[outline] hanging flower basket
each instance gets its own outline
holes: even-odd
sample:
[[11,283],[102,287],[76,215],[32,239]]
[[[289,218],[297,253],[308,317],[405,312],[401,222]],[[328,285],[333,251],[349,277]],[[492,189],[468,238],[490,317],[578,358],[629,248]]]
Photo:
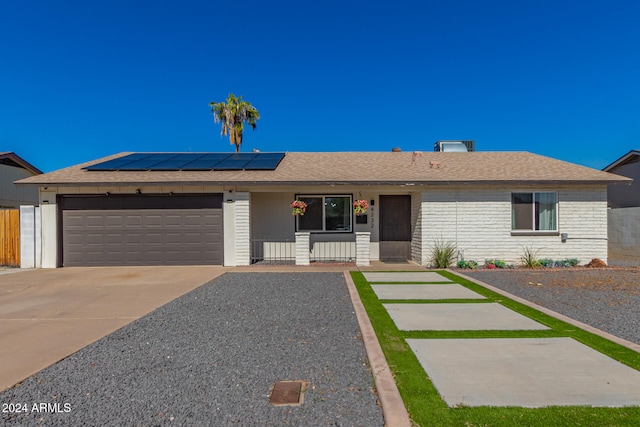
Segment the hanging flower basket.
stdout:
[[292,209],[292,215],[295,216],[304,216],[307,206],[308,205],[304,202],[299,200],[295,200],[289,205]]
[[367,200],[362,199],[360,200],[356,200],[353,202],[354,212],[357,216],[364,214],[367,210],[369,206]]

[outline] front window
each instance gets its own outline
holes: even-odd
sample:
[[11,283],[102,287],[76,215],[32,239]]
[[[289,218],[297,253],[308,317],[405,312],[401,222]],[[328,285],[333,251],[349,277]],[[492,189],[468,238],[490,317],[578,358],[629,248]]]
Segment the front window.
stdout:
[[327,232],[352,232],[352,216],[351,212],[352,202],[352,196],[337,195],[325,196],[307,196],[301,195],[296,198],[306,203],[307,207],[304,215],[297,217],[297,231]]
[[521,231],[557,231],[557,194],[554,192],[529,192],[527,193],[512,193],[512,230]]

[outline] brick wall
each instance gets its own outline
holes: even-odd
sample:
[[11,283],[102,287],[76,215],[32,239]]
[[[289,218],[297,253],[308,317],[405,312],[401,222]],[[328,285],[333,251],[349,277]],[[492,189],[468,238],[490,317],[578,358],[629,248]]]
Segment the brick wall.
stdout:
[[[538,252],[538,257],[556,259],[577,258],[584,264],[595,258],[607,259],[607,206],[605,186],[577,188],[527,188],[517,187],[505,189],[496,187],[439,189],[422,192],[421,216],[422,260],[428,259],[435,240],[454,241],[466,260],[474,260],[482,264],[487,259],[501,259],[509,263],[519,263],[526,246]],[[511,235],[511,192],[556,191],[558,195],[558,233],[554,235]],[[567,243],[562,243],[559,233],[568,233]]]
[[247,192],[235,192],[235,257],[236,265],[250,265],[251,259],[250,226],[250,194]]

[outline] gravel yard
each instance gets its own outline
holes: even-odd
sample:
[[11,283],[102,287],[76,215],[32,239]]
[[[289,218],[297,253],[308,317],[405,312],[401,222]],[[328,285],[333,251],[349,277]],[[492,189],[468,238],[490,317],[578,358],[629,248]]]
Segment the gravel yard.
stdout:
[[564,269],[462,270],[457,271],[547,308],[632,342],[640,344],[640,269],[626,268],[606,268],[602,269],[580,268],[568,268]]
[[[29,378],[22,383],[0,394],[0,404],[25,405],[26,411],[1,412],[3,425],[248,425],[383,426],[383,417],[373,390],[373,380],[344,278],[338,273],[228,273],[172,302]],[[279,380],[303,380],[309,382],[302,406],[273,406],[268,403],[270,387]],[[48,404],[43,412],[32,409],[41,403]],[[42,342],[42,351],[46,351],[47,343]]]

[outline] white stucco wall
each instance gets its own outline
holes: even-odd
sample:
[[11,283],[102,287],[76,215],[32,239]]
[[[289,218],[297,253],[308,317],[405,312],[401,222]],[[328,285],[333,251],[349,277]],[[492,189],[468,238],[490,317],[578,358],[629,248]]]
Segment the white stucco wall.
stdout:
[[640,266],[640,207],[628,207],[630,208],[608,209],[609,246],[608,261],[609,265],[626,266]]
[[[467,260],[474,260],[482,264],[487,259],[500,259],[510,263],[519,263],[526,246],[538,252],[538,257],[555,259],[576,258],[582,263],[587,263],[593,258],[607,259],[607,213],[606,186],[579,188],[527,188],[517,187],[505,189],[501,188],[479,188],[435,189],[422,192],[421,209],[417,223],[422,225],[422,264],[428,264],[432,247],[436,239],[454,242]],[[517,235],[511,232],[511,192],[558,191],[558,235]],[[560,233],[568,233],[567,243],[561,242]]]
[[286,240],[291,241],[295,241],[295,218],[291,213],[290,203],[293,201],[295,196],[293,192],[263,193],[251,193],[251,203],[252,207],[251,214],[252,238],[278,241],[282,241]]

